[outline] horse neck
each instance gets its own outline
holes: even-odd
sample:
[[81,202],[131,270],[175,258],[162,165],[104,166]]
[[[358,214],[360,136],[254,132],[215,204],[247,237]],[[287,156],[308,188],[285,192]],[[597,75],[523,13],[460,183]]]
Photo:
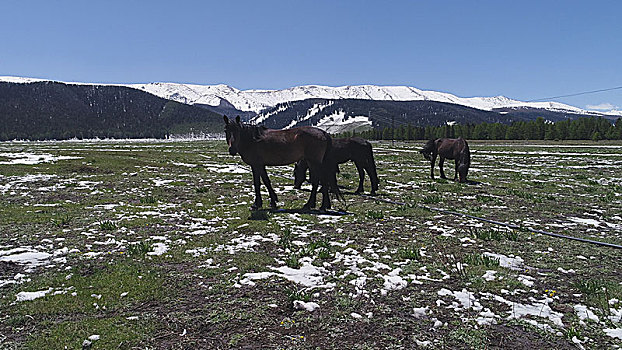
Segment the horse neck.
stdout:
[[243,125],[240,131],[240,146],[239,144],[240,151],[244,152],[249,150],[253,150],[253,145],[258,142],[257,137],[263,133],[257,126]]

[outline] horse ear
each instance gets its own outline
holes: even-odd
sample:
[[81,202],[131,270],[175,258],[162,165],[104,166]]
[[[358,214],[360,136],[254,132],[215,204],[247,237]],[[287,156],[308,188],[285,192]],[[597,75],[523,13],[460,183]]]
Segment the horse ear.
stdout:
[[225,115],[223,115],[223,117],[225,124],[229,124],[229,118]]
[[240,116],[238,115],[236,118],[236,122],[239,124],[241,124],[240,120]]

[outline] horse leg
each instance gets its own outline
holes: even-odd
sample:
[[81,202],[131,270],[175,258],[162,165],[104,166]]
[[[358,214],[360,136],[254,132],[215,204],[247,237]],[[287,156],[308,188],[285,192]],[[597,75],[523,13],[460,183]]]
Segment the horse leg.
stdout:
[[456,181],[458,178],[459,159],[459,157],[456,157],[455,162],[455,174],[453,180],[454,181]]
[[326,210],[331,208],[331,205],[329,191],[333,191],[339,195],[339,191],[336,179],[336,175],[338,171],[338,167],[336,163],[333,167],[331,162],[323,162],[320,168],[320,176],[319,180],[322,186],[320,190],[322,194],[322,203],[320,208],[320,212],[326,212]]
[[434,179],[434,168],[436,160],[436,154],[433,154],[431,157],[431,178]]
[[445,158],[441,156],[439,160],[439,164],[440,174],[442,179],[446,179],[445,172],[444,174],[443,166]]
[[358,172],[359,178],[359,184],[357,190],[354,192],[357,194],[364,192],[363,184],[364,184],[365,173],[364,168],[362,162],[356,160],[355,164]]
[[251,206],[251,210],[256,210],[262,207],[262,201],[260,189],[261,182],[260,177],[260,168],[259,170],[257,166],[252,166],[253,182],[253,184],[255,192],[255,201],[253,205]]
[[272,209],[276,209],[278,200],[277,196],[273,189],[265,168],[265,166],[264,166],[260,169],[261,171],[261,177],[264,183],[268,190],[270,198],[270,205]]
[[294,188],[296,189],[300,189],[302,184],[303,184],[306,179],[306,175],[308,166],[306,161],[304,160],[300,160],[302,161],[297,162],[295,166],[294,173],[295,178],[294,183]]
[[[316,206],[316,200],[319,183],[319,178],[318,174],[320,166],[316,164],[309,163],[309,174],[312,185],[311,195],[310,196],[307,203],[303,207],[303,211],[308,211]],[[324,186],[321,193],[327,192],[329,187]]]

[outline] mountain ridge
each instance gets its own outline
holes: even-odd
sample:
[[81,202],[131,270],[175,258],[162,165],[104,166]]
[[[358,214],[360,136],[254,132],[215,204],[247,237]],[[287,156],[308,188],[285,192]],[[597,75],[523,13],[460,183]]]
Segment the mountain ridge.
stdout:
[[[487,111],[496,109],[529,108],[541,109],[557,112],[567,112],[575,114],[601,116],[622,116],[622,111],[613,110],[608,112],[587,110],[554,101],[542,102],[526,102],[513,99],[504,96],[478,97],[459,97],[450,93],[419,89],[414,87],[406,86],[352,85],[334,87],[321,85],[305,85],[277,90],[263,90],[259,89],[241,90],[225,84],[207,85],[159,82],[132,84],[110,84],[70,83],[62,82],[68,84],[101,85],[124,86],[144,91],[163,98],[187,104],[203,106],[214,111],[223,104],[232,106],[239,111],[246,114],[259,113],[264,110],[271,108],[281,103],[314,99],[336,100],[341,99],[356,99],[386,101],[432,101],[450,103]],[[0,81],[18,82],[27,83],[37,81],[50,81],[45,79],[13,77],[0,77]]]

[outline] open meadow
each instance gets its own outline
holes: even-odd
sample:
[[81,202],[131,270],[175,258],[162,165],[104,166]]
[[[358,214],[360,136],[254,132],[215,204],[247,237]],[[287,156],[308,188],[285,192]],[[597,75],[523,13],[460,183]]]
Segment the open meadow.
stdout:
[[[429,164],[418,152],[424,142],[373,143],[380,182],[379,198],[406,203],[402,205],[346,193],[345,201],[332,200],[333,206],[347,215],[315,215],[290,212],[248,211],[254,199],[251,173],[239,156],[228,155],[225,141],[125,141],[0,142],[0,349],[146,349],[216,349],[239,348],[295,349],[392,349],[415,348],[446,349],[614,349],[622,347],[622,250],[529,232],[528,228],[622,245],[622,143],[584,143],[470,142],[472,157],[469,185],[429,178]],[[300,209],[310,192],[292,189],[292,166],[267,168],[283,209]],[[340,166],[339,183],[353,192],[359,179],[353,163]],[[440,208],[517,225],[517,230],[425,208]],[[453,178],[453,162],[445,163],[446,176]],[[265,208],[269,201],[262,185]]]

